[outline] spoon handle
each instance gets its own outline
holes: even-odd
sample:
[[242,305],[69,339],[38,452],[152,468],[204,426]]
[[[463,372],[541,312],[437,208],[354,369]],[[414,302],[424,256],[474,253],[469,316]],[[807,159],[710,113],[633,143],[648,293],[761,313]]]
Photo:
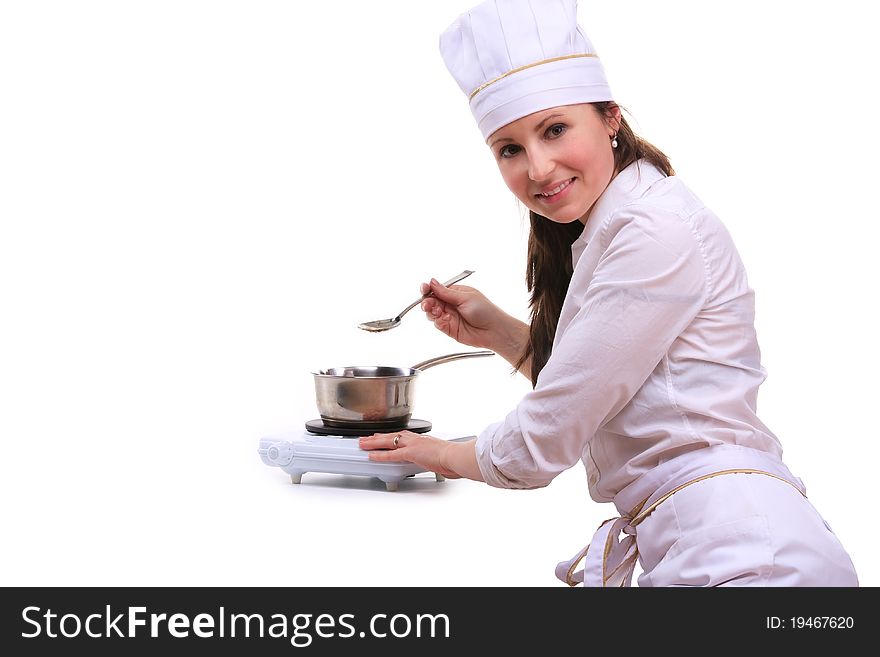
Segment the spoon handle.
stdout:
[[[395,320],[399,320],[401,318],[410,310],[427,298],[434,295],[430,292],[422,296],[404,309],[404,310],[399,313]],[[466,278],[472,274],[475,270],[465,270],[451,279],[442,284],[446,287],[456,283]]]
[[[451,279],[447,281],[442,285],[448,286],[456,283],[466,278],[475,272],[472,270],[465,270],[459,274]],[[429,294],[424,296],[430,296],[430,292]]]

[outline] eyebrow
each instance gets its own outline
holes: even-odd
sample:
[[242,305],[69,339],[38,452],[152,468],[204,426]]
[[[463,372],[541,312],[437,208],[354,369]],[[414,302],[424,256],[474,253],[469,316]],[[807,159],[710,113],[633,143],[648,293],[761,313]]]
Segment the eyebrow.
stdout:
[[[535,128],[536,132],[541,130],[545,123],[551,119],[563,116],[564,115],[560,113],[556,113],[548,116],[543,119]],[[513,141],[513,139],[504,137],[506,138],[500,138],[494,141],[490,144],[490,148],[493,148],[497,143],[509,141]]]

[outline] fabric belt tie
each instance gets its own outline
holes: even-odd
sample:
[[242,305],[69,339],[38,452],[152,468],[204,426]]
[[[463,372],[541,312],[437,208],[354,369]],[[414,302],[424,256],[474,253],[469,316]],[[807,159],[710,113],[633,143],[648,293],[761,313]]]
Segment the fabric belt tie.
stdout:
[[[555,571],[558,578],[572,586],[579,584],[592,587],[611,586],[629,587],[638,557],[638,551],[635,540],[635,528],[630,525],[630,518],[623,516],[604,521],[598,528],[589,544],[570,560],[558,564]],[[583,569],[573,572],[581,560],[585,561]],[[596,547],[590,552],[591,545]],[[622,531],[624,536],[618,539]]]
[[[571,586],[582,584],[586,587],[629,587],[638,557],[635,528],[661,504],[674,494],[688,486],[713,477],[734,474],[756,474],[773,477],[789,484],[805,497],[805,490],[800,480],[793,476],[779,459],[752,449],[735,446],[720,446],[698,450],[699,458],[681,456],[657,468],[657,472],[643,482],[638,480],[615,497],[618,507],[640,489],[654,485],[658,477],[671,472],[673,476],[628,512],[604,521],[598,528],[589,544],[568,561],[560,562],[555,569],[556,577]],[[714,456],[721,456],[720,463],[743,462],[743,457],[752,461],[765,461],[773,472],[754,468],[730,468],[706,472],[705,462],[708,453]],[[581,570],[575,570],[581,561],[585,562]],[[681,474],[690,474],[682,482]]]

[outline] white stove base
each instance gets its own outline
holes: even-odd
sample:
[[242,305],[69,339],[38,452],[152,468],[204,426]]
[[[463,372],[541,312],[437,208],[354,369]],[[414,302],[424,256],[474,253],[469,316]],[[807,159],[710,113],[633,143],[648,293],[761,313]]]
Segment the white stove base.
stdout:
[[[398,490],[399,482],[405,478],[417,474],[401,476],[384,474],[384,475],[374,474],[370,472],[360,472],[353,469],[339,469],[330,470],[324,465],[313,465],[305,461],[297,463],[295,467],[282,467],[284,471],[290,474],[290,479],[292,484],[300,484],[302,479],[302,475],[308,472],[316,472],[347,475],[363,475],[373,477],[378,479],[385,483],[386,490],[390,492]],[[437,482],[446,481],[442,475],[435,473],[435,477]],[[418,468],[418,472],[426,472],[423,470]]]
[[[385,483],[387,491],[396,491],[401,480],[427,470],[411,463],[383,463],[369,460],[367,451],[359,448],[357,438],[315,435],[307,432],[293,432],[261,438],[258,452],[266,465],[277,466],[290,475],[292,484],[301,484],[302,475],[308,472],[375,477]],[[443,476],[435,473],[436,482],[446,481]],[[454,440],[471,440],[472,436]]]

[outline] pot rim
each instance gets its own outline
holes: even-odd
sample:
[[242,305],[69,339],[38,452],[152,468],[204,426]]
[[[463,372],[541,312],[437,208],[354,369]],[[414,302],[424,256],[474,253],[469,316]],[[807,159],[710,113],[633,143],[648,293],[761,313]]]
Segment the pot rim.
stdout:
[[[343,367],[332,367],[325,370],[311,373],[316,378],[327,379],[350,380],[380,380],[403,379],[409,379],[418,375],[422,371],[412,368],[404,368],[388,366],[345,366]],[[401,371],[408,370],[408,374],[404,373],[400,373],[381,375],[373,375],[361,376],[337,374],[329,374],[328,370],[369,369],[375,369],[384,367]]]

